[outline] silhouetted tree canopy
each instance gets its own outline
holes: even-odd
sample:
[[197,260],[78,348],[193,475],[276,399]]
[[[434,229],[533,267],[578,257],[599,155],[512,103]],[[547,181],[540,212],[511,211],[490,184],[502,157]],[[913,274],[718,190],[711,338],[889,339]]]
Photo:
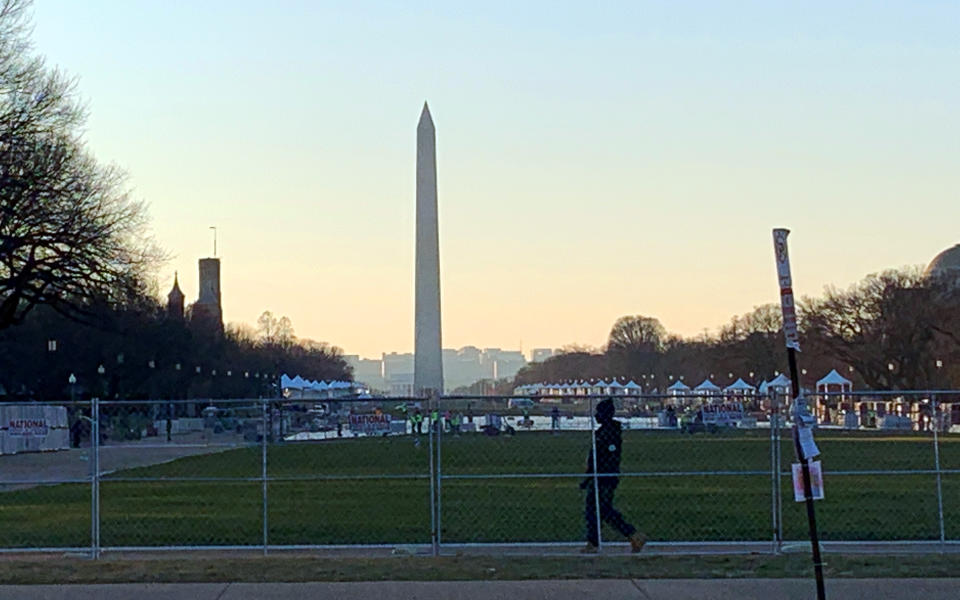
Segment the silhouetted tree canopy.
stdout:
[[[960,385],[960,291],[955,282],[929,278],[915,267],[870,275],[846,290],[827,288],[821,298],[803,299],[799,315],[802,351],[798,358],[805,373],[801,374],[801,385],[812,389],[818,379],[834,368],[853,380],[858,388],[893,389],[945,388]],[[656,318],[628,315],[615,321],[605,350],[570,349],[543,362],[530,364],[518,373],[515,383],[559,382],[617,377],[641,383],[647,391],[654,389],[661,391],[681,377],[692,387],[708,376],[723,387],[740,376],[755,385],[787,370],[780,306],[768,303],[732,319],[715,333],[686,339],[667,333]]]
[[132,199],[124,184],[124,175],[116,168],[99,165],[86,149],[81,137],[86,115],[76,96],[74,82],[58,71],[48,69],[41,58],[33,55],[26,35],[29,29],[27,0],[0,0],[0,330],[21,321],[37,304],[45,304],[66,315],[92,317],[97,303],[120,305],[142,294],[150,270],[163,256],[147,235],[145,205]]
[[[96,327],[64,317],[50,307],[42,305],[28,315],[22,324],[0,331],[0,376],[0,384],[8,399],[42,399],[57,400],[74,395],[79,398],[95,395],[105,398],[135,399],[156,398],[249,398],[276,396],[279,374],[284,373],[319,380],[350,380],[351,373],[338,348],[308,340],[291,339],[287,345],[269,344],[249,335],[249,327],[230,324],[223,335],[192,327],[187,322],[169,317],[158,302],[145,298],[138,304],[120,309],[103,305],[95,308]],[[70,374],[75,374],[78,383],[72,389],[68,382]],[[101,377],[96,371],[102,364],[106,373]]]

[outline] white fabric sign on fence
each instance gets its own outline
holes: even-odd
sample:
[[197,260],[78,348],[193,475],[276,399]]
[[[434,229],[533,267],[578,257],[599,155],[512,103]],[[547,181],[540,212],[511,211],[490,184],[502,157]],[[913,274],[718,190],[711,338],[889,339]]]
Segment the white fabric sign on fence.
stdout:
[[67,411],[66,407],[60,406],[32,405],[0,405],[0,454],[9,454],[69,449],[69,435]]

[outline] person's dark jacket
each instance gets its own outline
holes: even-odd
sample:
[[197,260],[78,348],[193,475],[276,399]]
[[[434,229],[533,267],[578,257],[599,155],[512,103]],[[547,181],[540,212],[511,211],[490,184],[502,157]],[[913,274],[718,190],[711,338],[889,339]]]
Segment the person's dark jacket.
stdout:
[[[620,478],[613,476],[603,476],[609,473],[620,473],[620,467],[622,448],[621,423],[612,419],[603,423],[596,431],[595,435],[598,460],[598,482],[601,487],[617,487]],[[580,487],[585,487],[593,480],[594,468],[593,453],[592,448],[588,456],[586,477]]]

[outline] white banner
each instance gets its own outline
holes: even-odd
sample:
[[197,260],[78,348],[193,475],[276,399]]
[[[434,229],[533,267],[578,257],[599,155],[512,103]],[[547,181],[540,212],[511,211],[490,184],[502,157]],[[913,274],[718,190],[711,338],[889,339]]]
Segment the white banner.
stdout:
[[376,434],[389,433],[391,430],[391,415],[383,413],[379,414],[361,414],[359,415],[353,414],[349,416],[349,426],[351,431],[368,434]]
[[11,437],[44,437],[49,434],[50,426],[46,418],[21,418],[19,419],[10,419],[7,423],[7,435]]
[[778,276],[781,298],[781,305],[783,316],[783,325],[787,347],[800,351],[799,339],[794,298],[792,288],[792,280],[787,243],[788,229],[773,229],[773,235]]

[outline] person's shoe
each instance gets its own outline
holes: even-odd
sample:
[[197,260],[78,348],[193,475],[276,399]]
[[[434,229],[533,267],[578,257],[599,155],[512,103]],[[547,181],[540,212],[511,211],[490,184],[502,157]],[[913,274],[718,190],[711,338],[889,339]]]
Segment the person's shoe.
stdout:
[[598,546],[588,542],[580,551],[581,554],[595,554],[599,552]]
[[630,544],[632,553],[637,553],[641,551],[646,543],[647,539],[646,535],[638,531],[628,536],[628,540]]

